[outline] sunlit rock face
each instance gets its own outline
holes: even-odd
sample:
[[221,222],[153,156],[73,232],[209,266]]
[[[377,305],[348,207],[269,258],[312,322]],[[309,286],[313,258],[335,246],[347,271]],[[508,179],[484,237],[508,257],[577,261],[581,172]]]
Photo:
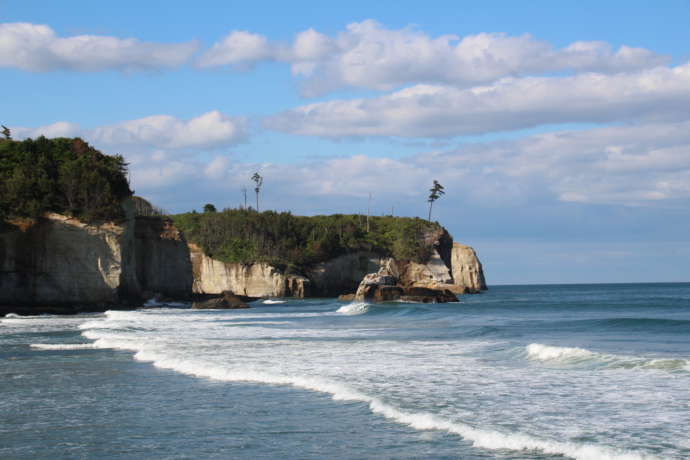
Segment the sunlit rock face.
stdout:
[[46,306],[73,308],[92,306],[136,305],[155,295],[169,298],[184,299],[190,297],[192,281],[189,253],[183,237],[167,220],[159,218],[132,218],[120,223],[87,224],[64,215],[48,213],[41,218],[31,221],[15,221],[5,224],[0,234],[0,305],[33,307]]

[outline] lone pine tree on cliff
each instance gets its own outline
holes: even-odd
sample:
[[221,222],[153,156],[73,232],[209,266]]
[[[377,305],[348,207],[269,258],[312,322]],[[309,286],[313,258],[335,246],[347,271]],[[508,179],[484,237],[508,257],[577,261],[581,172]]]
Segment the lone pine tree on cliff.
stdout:
[[4,125],[0,125],[2,128],[1,134],[8,140],[11,140],[11,132],[9,128]]
[[432,188],[430,190],[430,194],[428,198],[429,206],[429,214],[428,221],[431,222],[431,215],[432,211],[433,203],[443,195],[445,194],[444,187],[436,180],[434,180]]
[[255,182],[256,185],[254,191],[255,189],[256,197],[256,207],[258,213],[259,211],[259,197],[260,189],[263,183],[263,177],[257,172],[255,172],[251,179],[251,180]]

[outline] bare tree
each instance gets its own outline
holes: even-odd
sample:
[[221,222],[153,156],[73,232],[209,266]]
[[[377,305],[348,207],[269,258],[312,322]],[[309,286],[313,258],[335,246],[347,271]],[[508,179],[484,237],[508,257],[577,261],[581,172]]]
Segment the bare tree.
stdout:
[[256,185],[254,191],[255,189],[256,197],[256,207],[258,213],[259,211],[259,197],[260,189],[263,183],[263,177],[257,172],[255,172],[251,179],[251,180],[255,182]]
[[444,187],[436,180],[434,180],[432,188],[430,190],[430,194],[427,201],[429,202],[429,214],[428,221],[431,222],[431,217],[432,209],[434,201],[435,201],[445,194]]

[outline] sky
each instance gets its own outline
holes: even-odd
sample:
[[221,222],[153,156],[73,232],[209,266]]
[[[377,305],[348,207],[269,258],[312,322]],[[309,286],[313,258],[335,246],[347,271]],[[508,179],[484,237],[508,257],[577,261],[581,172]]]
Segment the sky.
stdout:
[[476,248],[490,284],[690,281],[690,1],[503,1],[349,2],[121,1],[116,2],[0,0],[0,123],[11,128],[14,138],[80,136],[105,153],[125,156],[134,192],[172,213],[202,209],[207,202],[219,208],[240,206],[244,187],[252,194],[254,171],[264,176],[260,207],[299,214],[366,213],[370,192],[372,214],[427,217],[429,188],[438,179],[447,193],[434,204],[433,215],[458,241]]

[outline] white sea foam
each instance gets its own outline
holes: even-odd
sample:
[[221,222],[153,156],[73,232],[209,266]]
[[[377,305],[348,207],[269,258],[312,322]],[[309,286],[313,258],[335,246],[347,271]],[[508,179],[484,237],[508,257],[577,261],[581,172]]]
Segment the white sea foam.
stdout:
[[554,361],[567,363],[572,362],[577,362],[592,359],[596,357],[596,354],[586,349],[574,347],[564,347],[550,346],[536,343],[532,343],[526,347],[527,355],[531,360],[546,361]]
[[30,347],[33,348],[43,350],[66,350],[89,349],[100,348],[91,343],[83,344],[30,344]]
[[284,300],[280,300],[266,299],[261,302],[264,304],[269,304],[267,305],[276,304],[282,304],[287,302]]
[[[644,460],[657,458],[629,451],[584,443],[562,442],[541,439],[518,433],[503,433],[498,431],[479,429],[464,423],[453,422],[429,413],[413,413],[400,410],[375,398],[341,383],[318,378],[299,376],[288,376],[242,369],[233,369],[211,366],[194,361],[172,358],[158,352],[142,349],[135,354],[135,359],[151,363],[158,368],[172,370],[192,376],[230,382],[253,382],[280,385],[287,385],[318,392],[330,394],[335,401],[356,401],[366,403],[372,412],[419,430],[439,430],[458,435],[471,442],[474,446],[489,449],[529,450],[540,451],[547,454],[563,455],[580,460]],[[101,341],[101,346],[113,342]],[[131,350],[132,343],[124,348]]]
[[672,371],[677,370],[688,370],[689,360],[678,358],[652,358],[610,354],[593,352],[582,348],[574,347],[561,347],[534,343],[526,346],[527,357],[532,360],[562,364],[578,364],[586,362],[593,362],[609,369],[644,369]]
[[356,303],[351,303],[343,306],[337,309],[336,313],[347,315],[359,315],[367,313],[369,310],[370,305],[364,302],[354,302]]
[[[101,322],[107,326],[86,328],[81,335],[92,340],[95,348],[114,348],[133,351],[137,360],[151,362],[154,366],[198,377],[231,382],[252,382],[290,386],[330,394],[335,400],[356,401],[367,404],[371,411],[419,430],[436,430],[457,434],[478,448],[525,450],[580,459],[648,459],[654,457],[627,449],[628,419],[639,420],[639,413],[666,403],[661,409],[670,430],[683,426],[683,411],[676,408],[687,399],[682,394],[684,373],[676,373],[673,379],[663,379],[681,399],[671,403],[655,397],[659,392],[644,393],[651,372],[628,373],[570,372],[567,367],[555,374],[543,366],[521,366],[513,361],[509,367],[484,355],[496,349],[496,343],[455,340],[401,340],[380,335],[381,321],[373,321],[369,329],[347,327],[348,321],[328,319],[336,312],[308,313],[264,313],[258,309],[250,314],[229,312],[198,315],[194,312],[181,313],[171,310],[124,312],[109,312]],[[531,360],[563,364],[611,356],[579,348],[531,344],[526,351]],[[588,391],[600,385],[625,384],[632,380],[642,393]],[[566,432],[568,426],[574,426],[594,440],[582,443]],[[353,303],[340,308],[355,314],[365,313],[369,305]],[[541,413],[559,414],[542,419]],[[609,412],[601,411],[603,405],[611,405]],[[269,327],[275,323],[292,327]],[[316,319],[303,322],[304,315]]]

